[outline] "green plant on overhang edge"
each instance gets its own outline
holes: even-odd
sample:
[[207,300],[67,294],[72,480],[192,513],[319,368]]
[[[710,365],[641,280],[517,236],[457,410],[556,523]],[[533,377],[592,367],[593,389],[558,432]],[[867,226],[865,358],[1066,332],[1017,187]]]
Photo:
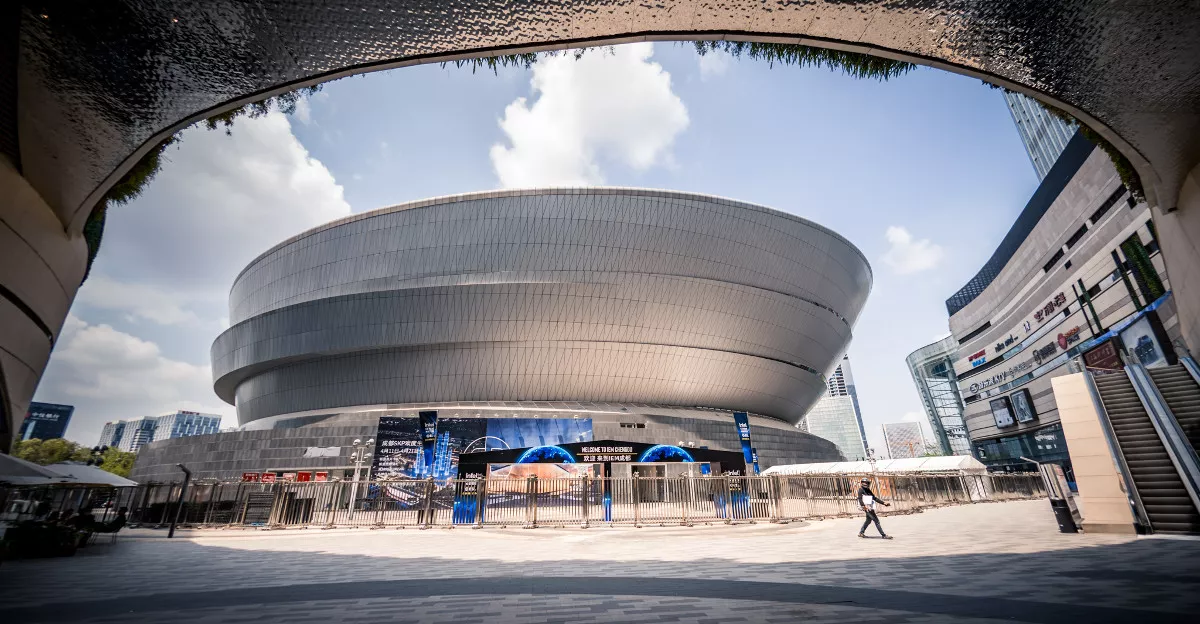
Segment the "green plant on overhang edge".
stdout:
[[[138,197],[159,172],[163,161],[163,154],[168,147],[178,142],[181,133],[177,133],[164,139],[154,146],[117,181],[93,209],[84,225],[83,236],[87,245],[88,255],[84,278],[85,281],[100,248],[107,211],[113,205],[124,205]],[[211,116],[202,122],[210,131],[223,127],[227,135],[231,133],[235,120],[240,117],[258,118],[267,114],[274,108],[285,114],[293,114],[300,100],[321,90],[320,84],[251,102],[231,110]]]

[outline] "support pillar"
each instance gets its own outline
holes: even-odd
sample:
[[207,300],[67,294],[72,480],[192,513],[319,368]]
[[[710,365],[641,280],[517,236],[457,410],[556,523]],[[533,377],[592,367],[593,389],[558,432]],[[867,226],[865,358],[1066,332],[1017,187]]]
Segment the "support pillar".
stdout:
[[1154,221],[1178,313],[1181,333],[1192,353],[1200,353],[1200,164],[1196,164],[1185,178],[1179,194],[1178,209],[1165,214],[1160,208],[1153,209]]
[[0,157],[0,396],[4,422],[0,424],[0,452],[8,452],[45,368],[86,269],[87,249],[82,236],[68,236],[64,226],[52,210],[6,158]]

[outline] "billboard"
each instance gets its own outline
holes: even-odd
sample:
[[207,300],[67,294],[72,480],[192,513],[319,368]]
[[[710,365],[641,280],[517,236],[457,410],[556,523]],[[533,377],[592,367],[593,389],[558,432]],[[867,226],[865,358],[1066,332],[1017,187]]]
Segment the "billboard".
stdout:
[[442,418],[432,411],[416,417],[381,416],[372,466],[373,479],[419,479],[432,476],[436,479],[448,479],[457,476],[460,457],[465,453],[514,448],[523,448],[592,441],[592,421],[588,418]]
[[1030,393],[1027,389],[1022,389],[1009,395],[1014,413],[1016,417],[1016,421],[1020,423],[1026,423],[1031,422],[1037,419],[1037,414],[1034,408]]
[[62,438],[64,435],[74,410],[74,406],[67,405],[32,402],[19,431],[19,439],[26,440],[34,438],[44,440]]
[[1012,412],[1011,400],[1007,397],[1000,397],[989,401],[989,404],[995,423],[998,428],[1006,427],[1015,424]]

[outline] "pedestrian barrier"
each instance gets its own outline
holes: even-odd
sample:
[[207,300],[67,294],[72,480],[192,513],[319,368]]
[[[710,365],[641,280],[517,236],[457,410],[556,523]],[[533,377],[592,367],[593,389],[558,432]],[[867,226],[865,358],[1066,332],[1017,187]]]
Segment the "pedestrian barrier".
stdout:
[[[854,495],[861,475],[684,476],[674,477],[599,478],[587,476],[571,478],[450,479],[257,483],[193,482],[180,502],[180,484],[148,484],[118,489],[103,503],[111,508],[128,507],[130,523],[145,526],[166,526],[178,508],[182,526],[336,527],[512,527],[624,525],[628,526],[766,522],[783,522],[860,514]],[[1046,497],[1045,485],[1037,474],[1011,475],[871,475],[873,491],[892,504],[880,513],[910,513],[935,506]]]

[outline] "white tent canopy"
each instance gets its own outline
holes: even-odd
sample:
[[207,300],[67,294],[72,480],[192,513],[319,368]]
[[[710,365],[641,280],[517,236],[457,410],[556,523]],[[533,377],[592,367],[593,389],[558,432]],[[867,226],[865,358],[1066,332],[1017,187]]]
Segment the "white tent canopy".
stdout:
[[15,485],[38,485],[57,482],[61,475],[47,468],[10,455],[0,454],[0,483]]
[[64,483],[68,483],[80,485],[122,487],[134,486],[138,484],[133,481],[101,469],[97,466],[80,464],[57,463],[45,467],[64,476]]
[[986,466],[971,456],[941,456],[899,459],[886,459],[876,460],[874,468],[868,461],[855,461],[781,465],[772,467],[764,471],[764,475],[845,474],[855,475],[877,473],[887,474],[898,473],[986,474]]
[[133,481],[89,465],[68,463],[60,463],[47,466],[41,466],[7,455],[0,455],[0,482],[9,485],[26,486],[75,485],[105,487],[124,487],[138,485]]

